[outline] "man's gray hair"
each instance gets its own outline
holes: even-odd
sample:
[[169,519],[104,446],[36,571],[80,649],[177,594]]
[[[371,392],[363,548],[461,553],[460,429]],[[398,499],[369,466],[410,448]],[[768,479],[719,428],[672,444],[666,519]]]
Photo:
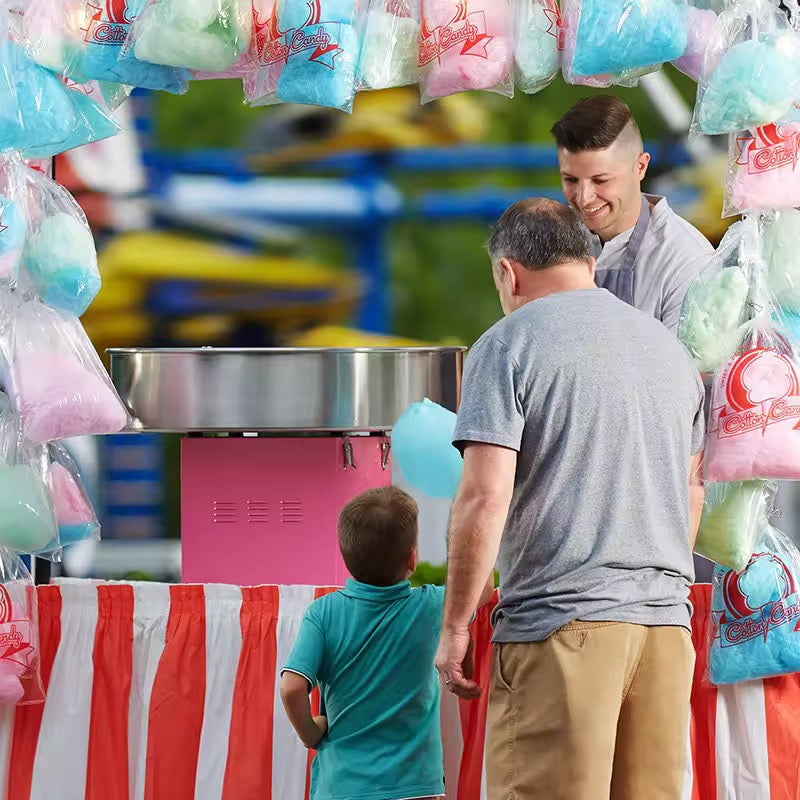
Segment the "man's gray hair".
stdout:
[[543,198],[531,198],[516,203],[507,209],[493,228],[487,246],[492,263],[496,265],[499,259],[505,258],[516,262],[529,270],[542,270],[558,265],[573,262],[588,262],[590,258],[589,244],[586,230],[578,214],[569,206]]

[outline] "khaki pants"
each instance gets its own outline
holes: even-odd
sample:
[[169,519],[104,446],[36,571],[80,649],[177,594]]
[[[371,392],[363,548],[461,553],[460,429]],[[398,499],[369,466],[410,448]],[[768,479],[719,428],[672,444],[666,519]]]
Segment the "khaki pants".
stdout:
[[574,622],[560,629],[544,642],[496,645],[494,649],[488,717],[487,770],[488,800],[677,800],[681,798],[687,750],[689,704],[695,653],[689,632],[681,627],[645,627],[631,624]]

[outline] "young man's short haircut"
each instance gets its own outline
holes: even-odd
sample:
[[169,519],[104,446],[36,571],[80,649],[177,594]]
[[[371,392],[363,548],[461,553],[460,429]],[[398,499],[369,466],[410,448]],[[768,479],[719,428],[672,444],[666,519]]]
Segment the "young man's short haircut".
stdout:
[[618,98],[608,95],[596,95],[582,100],[572,106],[552,128],[551,132],[558,147],[573,153],[605,149],[614,144],[623,132],[641,140],[641,134],[627,104]]
[[412,497],[397,487],[389,486],[369,490],[357,496],[344,507],[338,518],[338,536],[340,549],[346,566],[353,577],[363,583],[379,586],[389,586],[404,579],[403,568],[418,541],[418,505]]

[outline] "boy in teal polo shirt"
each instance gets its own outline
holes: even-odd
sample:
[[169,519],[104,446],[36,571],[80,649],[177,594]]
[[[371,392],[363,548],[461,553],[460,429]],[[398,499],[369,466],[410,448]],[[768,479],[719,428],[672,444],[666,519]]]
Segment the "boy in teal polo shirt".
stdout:
[[[339,547],[352,578],[347,580],[345,588],[315,601],[308,609],[281,678],[281,695],[288,717],[306,747],[318,749],[312,767],[311,800],[403,800],[438,797],[444,793],[438,680],[434,662],[443,612],[444,587],[428,586],[412,589],[408,578],[417,566],[418,512],[416,501],[394,486],[365,491],[345,506],[338,520]],[[319,683],[327,717],[312,717],[308,693]]]

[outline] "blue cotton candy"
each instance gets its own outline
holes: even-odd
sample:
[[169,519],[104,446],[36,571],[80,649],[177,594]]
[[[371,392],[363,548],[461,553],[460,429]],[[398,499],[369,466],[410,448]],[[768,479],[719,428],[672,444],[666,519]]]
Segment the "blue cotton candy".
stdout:
[[64,525],[60,525],[58,529],[59,535],[59,542],[62,547],[66,547],[88,539],[95,538],[97,527],[96,523],[84,523],[86,524]]
[[714,633],[709,656],[709,677],[714,684],[724,684],[757,679],[800,671],[800,631],[794,630],[800,618],[800,602],[797,591],[800,574],[796,559],[789,550],[793,545],[781,535],[782,544],[762,547],[743,572],[738,573],[716,566],[712,602],[712,618]]
[[279,4],[278,14],[279,30],[284,31],[303,27],[309,24],[329,22],[336,22],[352,24],[355,18],[355,0],[320,0],[320,10],[319,19],[314,19],[312,15],[313,3],[303,2],[283,2]]
[[736,132],[782,120],[791,109],[798,91],[798,70],[789,55],[776,46],[778,39],[772,38],[766,41],[748,40],[737,43],[724,53],[716,67],[708,77],[705,91],[699,96],[695,113],[698,125],[703,132],[710,135]]
[[[319,55],[315,60],[310,60],[316,51],[316,46],[290,53],[277,84],[277,96],[282,102],[324,106],[347,111],[351,111],[355,90],[355,81],[359,50],[359,38],[356,29],[350,24],[332,24],[307,26],[301,33],[309,40],[330,41],[330,46],[336,43],[341,50]],[[297,41],[296,32],[291,39]]]
[[75,107],[71,100],[70,92],[56,75],[32,62],[18,46],[10,41],[0,39],[0,63],[4,68],[0,73],[0,150],[18,149],[29,153],[33,150],[46,151],[47,156],[64,150],[60,146],[77,126],[79,122]]
[[460,482],[463,465],[463,459],[452,443],[456,420],[456,414],[427,399],[411,405],[398,420],[392,429],[391,442],[393,462],[398,468],[407,482],[430,497],[454,498]]
[[84,313],[96,296],[101,286],[100,276],[98,271],[94,241],[90,231],[82,220],[68,213],[59,212],[44,219],[30,239],[25,254],[25,263],[36,291],[44,303],[79,317]]
[[677,0],[631,0],[623,4],[610,0],[582,0],[572,71],[575,75],[589,76],[628,70],[671,61],[682,56],[687,48],[687,32],[681,5]]
[[83,52],[79,69],[87,78],[123,84],[130,86],[179,94],[185,92],[188,87],[188,71],[181,69],[153,64],[138,60],[132,51],[123,52],[123,47],[89,43]]

